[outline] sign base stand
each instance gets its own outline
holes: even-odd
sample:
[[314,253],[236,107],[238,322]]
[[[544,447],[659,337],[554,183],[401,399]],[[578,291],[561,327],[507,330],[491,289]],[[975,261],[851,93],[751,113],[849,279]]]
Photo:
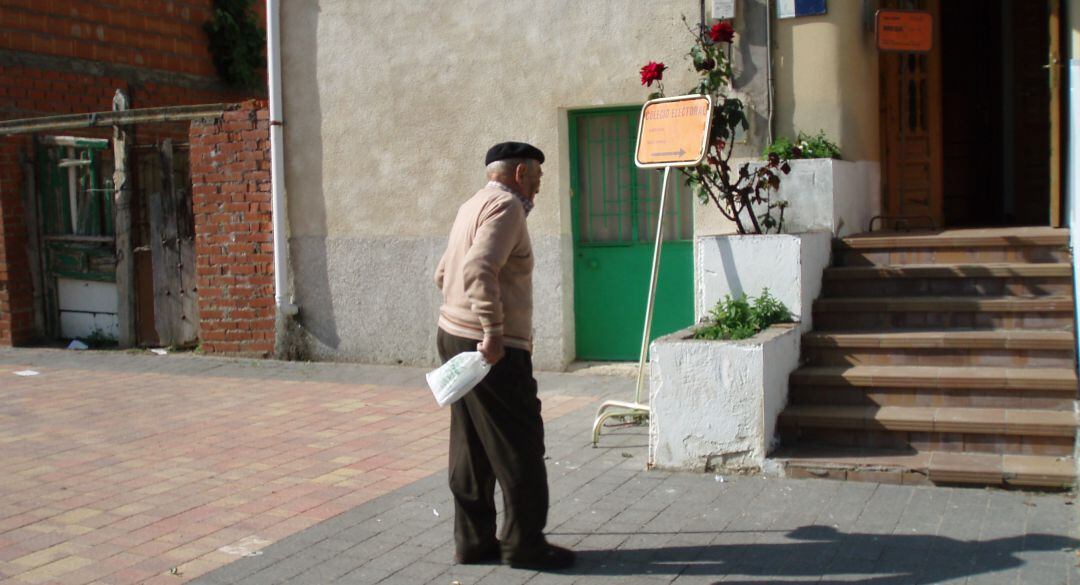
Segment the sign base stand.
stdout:
[[593,425],[592,436],[593,448],[597,447],[603,422],[608,418],[615,416],[643,417],[646,421],[650,413],[650,407],[642,402],[642,393],[644,386],[644,373],[647,360],[653,312],[655,301],[655,292],[660,262],[660,255],[663,239],[663,225],[669,174],[672,167],[666,166],[664,171],[658,215],[654,250],[641,351],[639,359],[635,398],[635,402],[615,401],[607,401],[599,406]]
[[[594,422],[592,430],[592,443],[595,449],[598,445],[602,425],[608,418],[621,416],[626,417],[641,418],[646,421],[650,413],[650,406],[636,402],[612,401],[606,401],[598,409]],[[618,410],[608,410],[610,409],[620,409]]]
[[605,401],[597,411],[592,430],[593,448],[597,447],[603,423],[610,417],[632,418],[640,421],[649,420],[650,406],[642,402],[642,397],[650,337],[663,236],[663,229],[669,176],[672,167],[686,167],[699,165],[706,155],[713,110],[712,96],[687,95],[648,101],[643,107],[638,128],[635,164],[640,168],[663,168],[664,172],[657,220],[653,258],[639,362],[635,398],[634,402],[618,401]]

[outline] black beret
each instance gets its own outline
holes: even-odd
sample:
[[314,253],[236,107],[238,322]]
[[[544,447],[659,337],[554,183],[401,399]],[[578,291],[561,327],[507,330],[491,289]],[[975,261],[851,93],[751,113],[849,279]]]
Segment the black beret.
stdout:
[[485,165],[489,165],[493,162],[506,159],[534,159],[543,164],[545,158],[543,153],[537,148],[529,144],[520,142],[504,142],[492,146],[487,152],[485,160]]

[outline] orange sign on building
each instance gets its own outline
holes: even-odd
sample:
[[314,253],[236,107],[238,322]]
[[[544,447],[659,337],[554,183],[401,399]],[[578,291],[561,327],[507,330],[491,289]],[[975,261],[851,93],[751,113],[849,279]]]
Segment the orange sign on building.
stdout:
[[636,163],[638,167],[691,166],[698,165],[705,156],[712,114],[712,100],[710,96],[693,95],[651,100],[643,106],[638,131],[636,154]]
[[909,52],[929,52],[933,46],[933,18],[930,12],[906,10],[879,10],[876,15],[876,33],[878,49],[884,51]]

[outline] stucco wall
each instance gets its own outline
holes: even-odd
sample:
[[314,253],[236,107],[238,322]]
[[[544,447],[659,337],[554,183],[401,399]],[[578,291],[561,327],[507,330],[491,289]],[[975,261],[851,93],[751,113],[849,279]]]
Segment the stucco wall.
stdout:
[[697,1],[670,0],[628,4],[619,0],[531,2],[358,2],[351,0],[284,2],[282,17],[287,190],[296,299],[313,358],[435,364],[434,331],[439,296],[430,279],[458,205],[483,184],[483,154],[491,144],[507,139],[534,143],[548,154],[543,185],[529,222],[537,260],[535,277],[536,365],[543,368],[562,368],[573,358],[572,260],[566,109],[642,103],[647,93],[639,84],[638,69],[649,60],[665,61],[671,68],[664,81],[668,89],[690,87],[694,77],[683,57],[691,42],[679,16],[697,17]]
[[776,103],[775,129],[778,136],[794,136],[799,130],[814,134],[820,129],[839,144],[845,160],[880,160],[878,109],[878,54],[875,47],[873,30],[866,27],[867,14],[864,10],[864,2],[834,1],[828,4],[828,13],[821,16],[774,20],[773,38]]

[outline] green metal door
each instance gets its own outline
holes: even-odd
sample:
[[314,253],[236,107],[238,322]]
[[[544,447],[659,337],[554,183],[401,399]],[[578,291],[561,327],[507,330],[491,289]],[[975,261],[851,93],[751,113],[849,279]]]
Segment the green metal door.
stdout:
[[[639,169],[634,164],[634,151],[640,107],[570,112],[569,118],[573,212],[576,355],[580,360],[637,360],[640,352],[663,171]],[[689,191],[675,175],[670,180],[664,220],[664,240],[651,335],[653,339],[693,324],[692,198]]]
[[93,337],[114,338],[116,323],[115,279],[116,263],[114,217],[111,181],[104,179],[103,157],[110,142],[105,139],[49,136],[38,138],[36,156],[38,208],[43,245],[46,324],[50,337]]

